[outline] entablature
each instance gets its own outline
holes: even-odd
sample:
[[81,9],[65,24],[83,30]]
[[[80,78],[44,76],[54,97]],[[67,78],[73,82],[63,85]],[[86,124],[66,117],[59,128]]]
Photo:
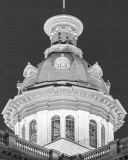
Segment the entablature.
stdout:
[[[80,110],[79,109],[95,113],[96,114],[103,116],[107,121],[111,121],[114,127],[115,131],[121,127],[124,122],[123,120],[126,114],[126,112],[121,105],[118,100],[114,100],[111,96],[107,95],[106,95],[102,92],[97,91],[85,88],[74,86],[69,87],[67,86],[58,86],[56,87],[52,86],[48,86],[50,87],[46,87],[29,91],[24,92],[20,95],[15,96],[14,100],[9,100],[9,101],[6,106],[2,113],[4,115],[5,123],[12,129],[14,129],[14,125],[16,124],[17,120],[21,121],[22,118],[32,113],[35,113],[42,110],[55,110],[60,108],[76,110]],[[63,104],[63,106],[61,105],[59,104]],[[16,117],[18,117],[17,119],[16,121]]]

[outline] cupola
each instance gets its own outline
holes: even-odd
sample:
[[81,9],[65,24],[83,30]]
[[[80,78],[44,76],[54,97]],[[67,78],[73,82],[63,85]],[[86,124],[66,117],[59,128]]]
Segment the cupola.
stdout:
[[44,25],[44,30],[46,34],[50,37],[51,43],[52,45],[57,44],[71,44],[76,46],[76,41],[79,35],[82,33],[83,29],[83,25],[81,21],[77,18],[76,17],[64,14],[65,15],[60,15],[52,17],[47,20]]
[[77,42],[78,36],[82,33],[83,29],[83,25],[81,21],[77,18],[73,16],[64,14],[62,15],[60,15],[54,16],[50,18],[45,22],[44,26],[44,30],[46,34],[50,37],[51,43],[51,47],[46,50],[44,54],[46,59],[53,51],[61,51],[66,49],[66,50],[74,52],[75,50],[76,55],[77,55],[82,58],[82,51],[75,46],[77,46]]

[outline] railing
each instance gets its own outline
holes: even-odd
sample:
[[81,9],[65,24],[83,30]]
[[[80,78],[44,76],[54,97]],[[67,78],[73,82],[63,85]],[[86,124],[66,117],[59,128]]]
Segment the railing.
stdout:
[[5,144],[5,137],[4,139],[5,132],[4,132],[0,130],[0,143]]
[[39,146],[35,144],[33,144],[25,140],[18,138],[16,140],[16,146],[17,148],[26,152],[34,154],[34,155],[39,156],[46,159],[49,159],[50,152],[51,151],[43,147]]
[[60,153],[56,151],[48,149],[42,146],[30,142],[20,138],[18,138],[18,136],[13,133],[9,132],[6,132],[0,131],[0,140],[1,148],[3,145],[7,147],[3,148],[9,150],[7,149],[8,147],[14,149],[14,152],[18,154],[19,154],[20,151],[20,156],[21,154],[24,158],[24,153],[26,152],[28,156],[29,156],[33,159],[45,159],[43,160],[53,159],[54,156],[59,157],[59,155]]
[[128,151],[128,137],[126,138],[125,138],[119,141],[119,146],[120,152],[121,152],[127,149]]
[[54,160],[52,159],[59,160],[60,158],[63,160],[65,160],[65,158],[71,160],[99,160],[103,159],[110,160],[125,156],[128,152],[128,138],[123,139],[121,140],[117,140],[113,141],[102,147],[80,154],[74,155],[70,157],[70,156],[63,154],[55,150],[51,150],[44,147],[30,142],[20,138],[18,138],[18,136],[13,133],[0,131],[0,146],[7,149],[6,153],[8,150],[8,148],[14,149],[14,152],[23,156],[24,158],[24,153],[28,153],[26,155],[30,156],[31,158],[29,159],[35,159]]
[[81,154],[82,159],[85,160],[94,160],[102,158],[109,156],[110,152],[110,146],[108,145],[101,147],[97,149],[90,151],[84,154]]

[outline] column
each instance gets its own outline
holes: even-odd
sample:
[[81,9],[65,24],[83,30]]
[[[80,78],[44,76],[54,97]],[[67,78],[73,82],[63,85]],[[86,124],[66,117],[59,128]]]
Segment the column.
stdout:
[[107,123],[108,127],[108,142],[112,141],[111,140],[111,129],[110,122]]
[[61,137],[65,138],[65,130],[66,130],[65,126],[66,126],[65,122],[65,118],[63,116],[61,119],[61,124],[60,125],[61,129],[60,127],[61,133]]
[[19,129],[18,128],[19,122],[17,122],[15,126],[15,134],[18,135],[19,135]]
[[29,122],[26,118],[25,129],[26,127],[26,134],[25,132],[26,135],[25,136],[26,140],[30,141],[29,140]]
[[42,145],[44,145],[48,143],[49,142],[51,141],[49,141],[50,135],[50,130],[49,132],[50,127],[49,123],[47,122],[49,122],[48,115],[48,111],[46,110],[44,111],[42,111],[42,122],[41,120],[42,126],[42,131],[41,129],[42,137]]
[[101,123],[98,123],[97,126],[97,147],[101,147],[101,125],[102,127]]
[[83,126],[84,130],[84,145],[88,147],[89,147],[89,112],[84,111],[84,128]]
[[115,140],[114,139],[114,135],[113,126],[110,122],[111,132],[111,141]]
[[78,137],[79,143],[84,145],[84,130],[85,124],[85,120],[84,117],[85,119],[84,115],[84,111],[78,110]]
[[100,124],[101,118],[100,117],[96,117],[97,121],[97,148],[101,146],[101,122]]
[[42,130],[42,119],[43,115],[42,111],[40,112],[38,112],[37,115],[37,143],[38,145],[42,145],[42,133],[43,135]]

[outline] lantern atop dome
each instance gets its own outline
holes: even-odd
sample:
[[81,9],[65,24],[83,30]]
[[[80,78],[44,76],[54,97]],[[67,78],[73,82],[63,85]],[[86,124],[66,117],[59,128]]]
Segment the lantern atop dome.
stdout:
[[81,21],[77,18],[73,16],[64,14],[62,15],[60,15],[54,16],[50,18],[45,22],[44,26],[44,30],[46,34],[50,37],[51,42],[52,46],[54,44],[60,43],[58,44],[65,44],[65,43],[76,45],[76,41],[79,35],[82,33],[83,29],[83,25]]

